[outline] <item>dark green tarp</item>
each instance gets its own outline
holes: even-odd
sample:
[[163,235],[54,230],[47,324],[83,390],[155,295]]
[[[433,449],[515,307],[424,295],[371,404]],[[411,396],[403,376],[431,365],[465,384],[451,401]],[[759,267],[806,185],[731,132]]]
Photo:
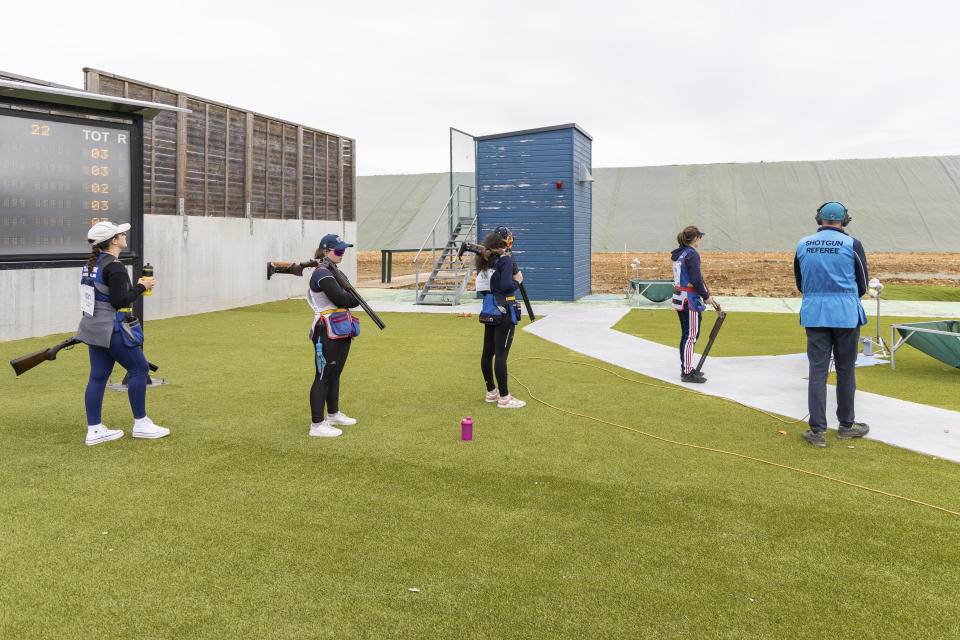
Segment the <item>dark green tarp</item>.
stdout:
[[[907,344],[948,365],[960,368],[960,320],[942,320],[941,321],[923,322],[899,325],[895,327]],[[954,333],[958,335],[945,335],[941,333],[932,333],[921,331],[913,331],[914,328]]]

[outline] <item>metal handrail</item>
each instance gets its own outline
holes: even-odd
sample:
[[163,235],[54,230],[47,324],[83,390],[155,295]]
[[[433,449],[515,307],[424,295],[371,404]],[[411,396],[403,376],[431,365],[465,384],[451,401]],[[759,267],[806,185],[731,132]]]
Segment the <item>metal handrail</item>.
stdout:
[[[429,240],[431,247],[431,266],[435,268],[437,260],[436,255],[437,251],[436,234],[438,226],[446,215],[448,220],[446,237],[444,243],[452,234],[455,227],[453,211],[454,198],[457,197],[456,205],[458,219],[461,205],[460,192],[461,188],[468,190],[476,188],[468,185],[458,185],[449,197],[430,231],[424,240],[413,260],[415,267],[415,299],[419,299],[420,287],[419,278],[422,266],[420,260]],[[468,203],[473,201],[468,198]]]

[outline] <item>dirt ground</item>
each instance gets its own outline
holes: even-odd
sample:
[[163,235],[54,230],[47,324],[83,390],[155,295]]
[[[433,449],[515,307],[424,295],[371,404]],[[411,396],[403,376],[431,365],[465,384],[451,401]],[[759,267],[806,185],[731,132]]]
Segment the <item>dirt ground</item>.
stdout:
[[[715,295],[770,297],[798,297],[794,282],[792,253],[737,253],[701,252],[705,281]],[[960,286],[960,253],[940,254],[897,253],[867,253],[868,269],[871,277],[877,277],[885,284]],[[661,279],[672,279],[672,272],[668,255],[664,253],[594,253],[591,260],[592,278],[592,293],[625,293],[630,278]],[[362,285],[379,283],[381,268],[380,252],[358,252],[359,279]],[[392,272],[394,279],[414,272],[412,261],[414,254],[400,253],[394,255]],[[630,266],[635,258],[640,262],[636,271]]]

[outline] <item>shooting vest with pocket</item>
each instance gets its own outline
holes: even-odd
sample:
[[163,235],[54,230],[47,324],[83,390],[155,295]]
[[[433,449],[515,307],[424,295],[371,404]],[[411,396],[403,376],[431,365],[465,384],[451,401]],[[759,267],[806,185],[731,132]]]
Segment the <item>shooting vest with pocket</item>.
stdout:
[[129,347],[135,347],[143,342],[142,328],[137,319],[130,314],[131,308],[115,309],[110,302],[109,288],[103,279],[104,269],[117,259],[112,254],[104,253],[97,260],[92,270],[83,266],[80,287],[91,287],[93,291],[93,315],[82,310],[76,338],[89,345],[105,348],[110,348],[113,331],[122,331],[124,335],[124,344]]
[[685,260],[689,252],[694,251],[693,247],[687,247],[677,258],[672,265],[674,277],[674,292],[671,305],[674,310],[681,311],[687,308],[693,311],[702,312],[706,307],[700,295],[693,286]]
[[519,304],[514,295],[506,296],[502,293],[494,290],[494,277],[496,273],[495,266],[502,257],[496,257],[491,268],[479,271],[475,281],[476,291],[484,296],[481,311],[478,318],[482,324],[498,326],[506,316],[512,324],[518,324],[521,316]]
[[[313,341],[314,333],[321,324],[329,339],[338,339],[358,337],[360,332],[359,320],[351,314],[348,309],[337,307],[324,292],[313,291],[308,282],[306,300],[314,312],[314,317],[308,337]],[[334,278],[333,274],[323,267],[317,267],[325,270],[329,275],[320,278],[329,277]],[[340,286],[339,281],[336,286]],[[317,344],[321,344],[318,339]]]

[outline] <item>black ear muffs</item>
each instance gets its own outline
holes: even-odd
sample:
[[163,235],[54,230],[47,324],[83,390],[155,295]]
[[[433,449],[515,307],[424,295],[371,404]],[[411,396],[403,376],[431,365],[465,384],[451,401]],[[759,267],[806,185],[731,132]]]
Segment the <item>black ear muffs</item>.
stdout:
[[815,217],[817,224],[822,226],[823,223],[822,210],[826,205],[831,203],[840,204],[844,211],[844,215],[841,221],[841,226],[846,227],[852,221],[852,217],[849,214],[845,206],[840,203],[833,201],[822,204],[817,210]]

